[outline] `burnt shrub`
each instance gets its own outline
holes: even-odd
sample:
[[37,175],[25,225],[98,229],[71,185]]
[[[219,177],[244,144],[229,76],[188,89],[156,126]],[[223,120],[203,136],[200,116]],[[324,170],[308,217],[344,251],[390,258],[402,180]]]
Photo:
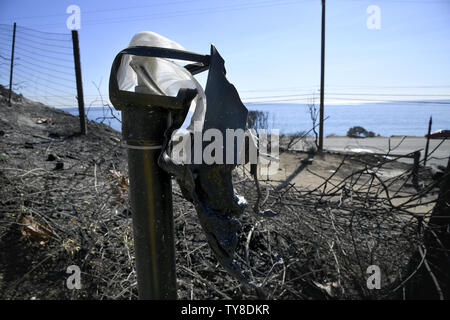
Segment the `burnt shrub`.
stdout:
[[347,137],[358,138],[374,137],[375,135],[375,133],[371,131],[368,131],[364,128],[360,126],[353,126],[355,127],[351,127],[347,132]]

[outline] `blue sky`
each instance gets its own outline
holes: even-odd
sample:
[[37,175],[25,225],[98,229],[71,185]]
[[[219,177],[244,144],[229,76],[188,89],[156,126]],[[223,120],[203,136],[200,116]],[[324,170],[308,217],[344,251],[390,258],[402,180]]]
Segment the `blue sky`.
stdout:
[[[320,79],[321,0],[229,0],[225,1],[187,0],[160,0],[96,1],[76,0],[64,1],[0,0],[0,24],[11,24],[15,21],[20,25],[47,32],[68,33],[66,8],[73,3],[81,8],[81,27],[79,31],[82,69],[85,95],[89,98],[98,94],[93,82],[100,84],[101,93],[106,97],[110,68],[114,56],[125,47],[135,33],[145,30],[154,31],[179,43],[189,50],[202,53],[209,53],[209,43],[214,43],[226,61],[227,77],[237,88],[243,101],[254,102],[269,101],[304,102],[318,91]],[[326,8],[326,85],[327,103],[345,103],[353,101],[363,101],[401,99],[450,99],[450,0],[392,0],[376,1],[328,0]],[[376,5],[380,10],[380,30],[368,29],[366,23],[370,15],[366,10],[371,5]]]

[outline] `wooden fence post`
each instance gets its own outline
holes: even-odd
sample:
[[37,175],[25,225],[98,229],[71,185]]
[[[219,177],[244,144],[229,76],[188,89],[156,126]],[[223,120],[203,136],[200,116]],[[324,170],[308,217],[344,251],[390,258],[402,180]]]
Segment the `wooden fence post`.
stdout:
[[412,183],[413,185],[417,190],[418,186],[418,175],[419,171],[420,153],[421,155],[420,151],[415,151],[414,154],[414,161],[412,173]]
[[13,34],[12,45],[11,56],[10,75],[9,85],[9,89],[8,104],[11,105],[12,86],[13,74],[14,59],[15,43],[16,28],[16,24],[14,21]]

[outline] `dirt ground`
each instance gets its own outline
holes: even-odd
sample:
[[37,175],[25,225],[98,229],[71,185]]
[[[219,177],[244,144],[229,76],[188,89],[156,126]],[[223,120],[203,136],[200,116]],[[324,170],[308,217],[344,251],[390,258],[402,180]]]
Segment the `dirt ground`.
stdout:
[[[312,189],[316,188],[323,183],[324,179],[336,172],[336,168],[341,164],[345,156],[342,154],[328,152],[321,154],[309,154],[305,152],[286,152],[281,154],[278,173],[274,175],[270,176],[270,180],[279,181],[281,185],[287,183],[293,183],[306,189]],[[337,173],[332,179],[332,181],[338,181],[360,169],[365,165],[356,157],[348,157]],[[382,171],[379,172],[381,176],[389,178],[403,174],[410,169],[411,166],[403,163],[393,162],[383,167]]]
[[[405,155],[412,152],[420,150],[421,154],[420,160],[424,160],[427,140],[425,137],[409,136],[402,136],[382,137],[382,136],[363,138],[354,138],[339,136],[330,136],[324,138],[324,150],[343,153],[352,152],[378,153],[396,155]],[[427,166],[446,166],[450,152],[450,139],[430,139],[429,144],[427,160]],[[313,137],[308,137],[291,147],[295,150],[305,150],[305,146],[313,144]],[[410,164],[414,163],[412,158],[398,158],[398,161]]]
[[[289,185],[294,185],[303,190],[313,190],[323,185],[324,181],[329,178],[330,183],[338,184],[339,182],[357,172],[363,170],[367,163],[364,159],[381,163],[387,160],[383,157],[375,158],[369,155],[365,157],[357,154],[353,155],[347,152],[343,153],[327,151],[323,153],[309,153],[301,151],[290,151],[288,152],[282,152],[279,157],[278,168],[275,174],[257,176],[262,180],[263,184],[268,184],[276,188],[281,189]],[[381,178],[387,180],[402,176],[408,176],[406,185],[396,186],[402,189],[401,194],[405,197],[401,199],[393,199],[393,202],[398,205],[409,200],[407,195],[413,195],[416,191],[412,182],[412,165],[403,162],[395,161],[384,164],[381,168],[377,169],[377,175]],[[412,211],[416,213],[427,213],[432,209],[433,203],[429,203],[412,208]],[[418,172],[422,179],[421,183],[424,184],[423,179],[429,179],[429,171],[423,168]],[[370,177],[370,171],[368,171],[364,177],[357,182],[357,185],[364,185]],[[436,194],[430,194],[427,200],[430,201],[436,198]],[[251,168],[247,165],[248,170]]]

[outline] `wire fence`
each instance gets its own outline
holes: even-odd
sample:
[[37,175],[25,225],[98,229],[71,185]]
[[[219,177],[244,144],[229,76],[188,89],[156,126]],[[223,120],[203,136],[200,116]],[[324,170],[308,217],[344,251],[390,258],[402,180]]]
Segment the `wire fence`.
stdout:
[[[74,57],[71,33],[56,33],[44,32],[16,25],[13,66],[12,90],[23,95],[27,98],[56,108],[65,107],[77,107],[77,89],[74,65]],[[0,83],[9,89],[13,38],[13,25],[0,24]]]
[[[60,33],[44,32],[21,26],[16,26],[13,81],[12,85],[13,91],[23,94],[27,98],[57,108],[76,108],[78,103],[72,37],[70,33]],[[437,106],[446,106],[450,104],[449,86],[427,86],[409,87],[342,85],[327,85],[325,92],[325,105],[335,104],[342,105],[348,105],[372,103],[395,103],[395,106],[406,106],[419,103],[426,107],[430,105]],[[242,100],[253,109],[259,105],[273,104],[272,109],[279,113],[278,103],[309,105],[319,93],[319,84],[302,87],[268,88],[261,90],[241,90]],[[97,87],[98,94],[85,95],[86,103],[86,114],[92,120],[105,123],[120,131],[120,116],[117,112],[113,111],[106,94]],[[11,64],[11,53],[13,38],[13,25],[0,24],[0,83],[8,88]],[[77,110],[69,111],[76,114]],[[340,133],[335,130],[330,133]],[[288,126],[283,122],[282,127]]]

